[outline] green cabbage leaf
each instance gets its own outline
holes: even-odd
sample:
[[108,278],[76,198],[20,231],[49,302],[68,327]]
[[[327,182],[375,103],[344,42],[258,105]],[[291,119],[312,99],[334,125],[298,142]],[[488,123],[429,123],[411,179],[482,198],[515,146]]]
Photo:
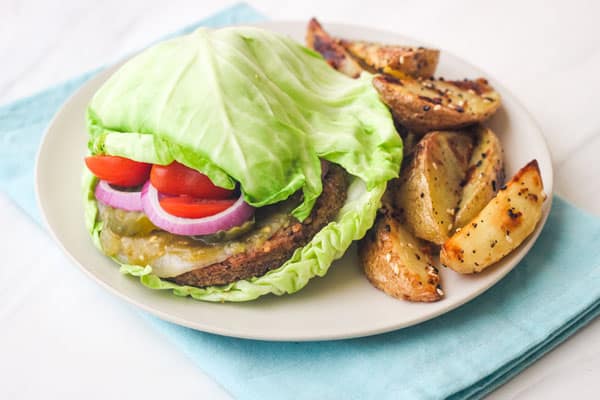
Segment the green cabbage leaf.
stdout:
[[372,75],[365,73],[358,79],[351,79],[329,67],[321,56],[285,36],[257,28],[236,27],[214,30],[201,28],[193,33],[157,44],[129,60],[107,80],[94,96],[87,110],[87,122],[90,135],[89,146],[92,154],[110,154],[146,162],[165,165],[176,160],[207,175],[216,185],[231,189],[238,183],[247,203],[259,207],[283,201],[298,190],[303,192],[303,202],[291,213],[300,220],[307,217],[322,190],[320,159],[330,160],[364,182],[367,190],[378,190],[383,183],[397,175],[402,157],[402,143],[395,130],[391,116],[371,84]]
[[[296,250],[291,258],[279,268],[271,270],[262,276],[236,282],[226,285],[201,288],[179,285],[160,278],[152,273],[151,265],[142,266],[122,264],[116,260],[122,273],[139,277],[140,281],[149,288],[161,290],[172,290],[176,296],[190,296],[195,299],[216,302],[228,301],[233,302],[249,301],[270,293],[279,295],[295,293],[305,286],[311,278],[324,276],[333,262],[344,254],[352,242],[361,238],[372,225],[386,185],[383,183],[368,190],[361,178],[353,177],[349,187],[347,200],[339,212],[337,218],[316,234],[308,244]],[[86,171],[84,177],[84,197],[86,226],[91,233],[95,245],[101,250],[100,235],[102,224],[97,218],[98,209],[94,194],[96,178]]]

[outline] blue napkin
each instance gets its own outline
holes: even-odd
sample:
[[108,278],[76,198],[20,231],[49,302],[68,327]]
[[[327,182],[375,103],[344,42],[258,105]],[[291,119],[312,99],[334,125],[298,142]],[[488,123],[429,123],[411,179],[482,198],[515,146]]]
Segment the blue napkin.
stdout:
[[[227,338],[183,328],[148,316],[152,323],[204,370],[236,397],[242,399],[273,399],[286,398],[309,399],[400,399],[479,398],[508,380],[598,315],[600,309],[600,220],[577,209],[556,196],[552,211],[542,235],[527,257],[504,279],[483,295],[454,311],[417,326],[386,334],[367,338],[329,342],[297,343],[277,343]],[[63,101],[96,71],[0,108],[0,190],[6,192],[34,218],[39,219],[33,193],[33,160],[44,128]],[[251,7],[239,4],[182,31],[187,32],[200,25],[215,26],[253,22],[262,19]]]

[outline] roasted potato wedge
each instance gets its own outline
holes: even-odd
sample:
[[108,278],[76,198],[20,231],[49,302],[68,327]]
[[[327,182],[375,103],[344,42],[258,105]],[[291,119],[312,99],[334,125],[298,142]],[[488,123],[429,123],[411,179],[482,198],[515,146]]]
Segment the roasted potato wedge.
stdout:
[[403,150],[405,159],[410,158],[416,148],[416,146],[423,135],[418,134],[408,131],[405,135],[401,135],[403,142]]
[[306,42],[307,46],[321,54],[324,58],[332,67],[350,77],[357,78],[363,70],[361,66],[352,57],[341,44],[327,33],[316,19],[312,18],[309,22],[306,35]]
[[444,243],[452,232],[455,210],[459,203],[462,190],[461,184],[466,173],[473,146],[471,136],[464,132],[455,132],[435,131],[427,134],[416,146],[411,159],[402,170],[398,186],[395,190],[395,205],[401,217],[405,219],[408,227],[417,237],[438,244]]
[[387,45],[369,42],[340,39],[339,43],[369,71],[383,73],[398,77],[403,77],[407,75],[414,77],[429,78],[434,75],[439,59],[439,50],[417,47]]
[[500,98],[498,93],[483,79],[459,81],[429,80],[416,79],[408,77],[399,79],[391,76],[379,75],[373,78],[373,84],[379,93],[382,101],[388,105],[397,121],[410,130],[419,133],[435,130],[449,130],[456,129],[486,120],[496,112],[500,105]]
[[520,170],[496,195],[475,218],[443,244],[440,255],[441,263],[462,274],[479,272],[498,261],[519,246],[534,230],[542,215],[542,205],[547,196],[543,191],[543,183],[537,161],[533,160]]
[[461,200],[459,204],[454,223],[455,228],[461,228],[474,218],[487,204],[495,195],[499,187],[503,186],[504,180],[503,153],[501,144],[498,138],[491,129],[481,126],[477,126],[474,130],[476,137],[476,144],[474,148],[464,182]]
[[440,280],[438,271],[434,266],[427,244],[415,238],[405,229],[389,213],[385,213],[378,218],[375,225],[359,244],[359,256],[366,276],[372,285],[393,297],[418,302],[433,302],[442,298],[443,292],[439,284]]

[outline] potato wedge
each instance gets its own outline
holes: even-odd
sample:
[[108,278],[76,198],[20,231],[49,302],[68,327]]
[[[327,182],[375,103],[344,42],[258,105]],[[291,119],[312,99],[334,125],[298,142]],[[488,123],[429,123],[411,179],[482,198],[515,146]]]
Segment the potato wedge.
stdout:
[[400,79],[388,76],[380,75],[373,78],[373,84],[379,93],[382,101],[388,105],[398,122],[416,133],[421,133],[434,130],[449,130],[456,129],[486,120],[496,112],[500,105],[500,98],[498,93],[482,78],[472,81],[421,80],[407,77]]
[[475,145],[464,182],[461,200],[459,204],[454,223],[455,228],[459,228],[465,225],[476,216],[495,195],[497,191],[504,183],[503,152],[501,144],[498,138],[491,129],[482,126],[478,126],[474,129],[477,144]]
[[416,146],[422,137],[423,135],[414,133],[408,130],[404,135],[401,135],[403,142],[403,150],[405,159],[410,158],[416,148]]
[[389,213],[385,213],[378,218],[375,225],[359,244],[359,256],[366,276],[372,285],[393,297],[418,302],[432,302],[442,299],[443,292],[439,284],[440,280],[438,270],[433,266],[433,262],[426,244],[415,238],[405,229]]
[[307,46],[321,54],[324,58],[332,67],[350,77],[357,78],[361,73],[363,69],[352,57],[341,44],[327,33],[316,19],[312,18],[309,22],[306,35],[306,42]]
[[420,47],[414,47],[391,45],[386,45],[378,43],[340,39],[339,43],[355,58],[367,69],[371,72],[385,73],[397,77],[403,77],[407,75],[414,77],[429,78],[433,76],[439,60],[439,50]]
[[412,158],[402,170],[398,186],[395,191],[395,205],[399,213],[407,221],[407,226],[417,237],[438,244],[444,243],[452,232],[455,210],[459,203],[462,190],[461,184],[466,173],[473,146],[471,136],[464,132],[452,132],[436,131],[428,133],[416,146]]
[[498,261],[519,246],[534,230],[542,215],[542,205],[546,197],[543,191],[543,183],[537,161],[533,160],[520,170],[496,195],[475,218],[443,244],[440,255],[441,263],[460,273],[465,274],[479,272]]

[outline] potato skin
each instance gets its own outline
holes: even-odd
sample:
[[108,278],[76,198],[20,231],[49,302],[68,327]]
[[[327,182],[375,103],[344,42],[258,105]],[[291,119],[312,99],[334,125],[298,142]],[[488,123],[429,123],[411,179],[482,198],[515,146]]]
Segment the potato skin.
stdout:
[[479,272],[498,261],[519,246],[534,230],[542,215],[542,205],[546,198],[543,188],[543,184],[537,161],[533,160],[520,170],[497,194],[478,215],[443,244],[440,255],[440,260],[442,264],[460,273],[465,274]]
[[381,44],[377,43],[361,41],[355,41],[342,39],[338,42],[365,67],[372,72],[386,73],[393,76],[402,77],[406,75],[414,77],[429,78],[434,75],[439,59],[439,50],[420,47],[413,47]]
[[316,19],[312,18],[309,22],[305,39],[307,47],[311,48],[321,54],[328,63],[335,69],[352,78],[359,77],[363,69],[352,57],[341,44],[327,33]]
[[391,110],[396,120],[410,130],[416,133],[422,133],[435,130],[450,130],[457,129],[486,120],[494,114],[500,106],[500,95],[492,89],[486,80],[481,78],[474,81],[463,81],[425,80],[406,77],[401,79],[394,77],[382,75],[374,76],[373,85],[379,93],[382,100]]
[[465,179],[461,198],[456,215],[454,225],[456,229],[464,226],[480,212],[495,195],[497,191],[504,183],[504,175],[503,150],[499,139],[491,129],[479,125],[474,128],[474,133],[476,137],[476,145],[473,151]]
[[417,302],[431,302],[440,300],[443,296],[438,270],[434,267],[430,253],[426,244],[415,238],[393,217],[388,213],[383,213],[378,219],[375,225],[359,243],[359,256],[366,276],[373,286],[396,298]]
[[401,176],[395,189],[394,198],[394,204],[410,231],[417,237],[438,244],[444,243],[452,232],[455,210],[459,203],[462,190],[461,184],[465,175],[472,150],[472,138],[468,133],[462,132],[435,131],[427,134],[416,146],[411,159],[401,172]]

